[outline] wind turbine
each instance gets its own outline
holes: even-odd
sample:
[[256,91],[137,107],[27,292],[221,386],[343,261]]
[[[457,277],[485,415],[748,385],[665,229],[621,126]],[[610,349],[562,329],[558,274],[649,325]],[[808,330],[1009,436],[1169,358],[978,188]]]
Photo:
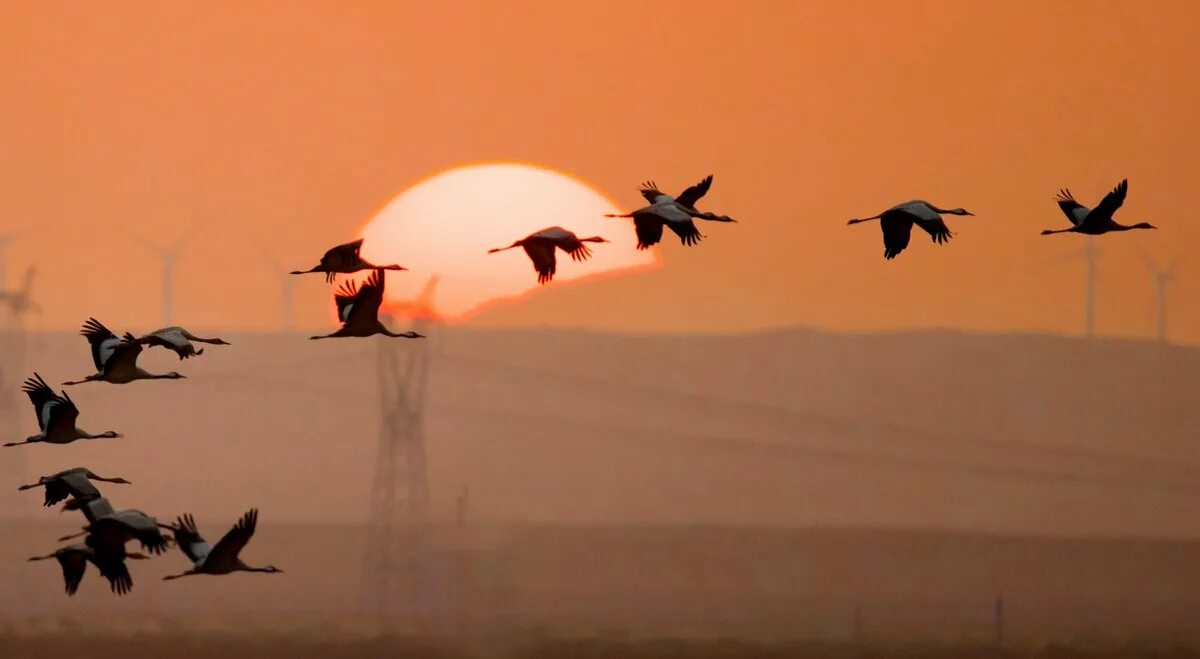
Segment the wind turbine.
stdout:
[[1179,262],[1179,256],[1172,260],[1170,264],[1164,267],[1159,266],[1143,251],[1139,249],[1139,255],[1154,279],[1156,295],[1157,339],[1160,343],[1167,343],[1167,290],[1169,285],[1175,278],[1174,272]]
[[163,325],[164,327],[172,325],[174,275],[177,264],[183,250],[195,229],[195,225],[191,225],[172,245],[165,247],[134,236],[134,239],[149,251],[159,257],[161,261],[161,286]]
[[281,298],[282,330],[289,332],[294,329],[294,285],[297,279],[289,275],[287,270],[283,268],[262,239],[256,236],[255,241],[261,253],[272,268],[272,272],[278,279]]
[[25,274],[21,288],[9,291],[0,289],[0,301],[8,304],[14,317],[19,317],[29,311],[38,311],[39,307],[32,302],[31,294],[33,281],[36,274],[36,266],[30,265]]
[[30,231],[30,227],[24,227],[0,233],[0,291],[5,290],[7,267],[6,258],[8,245],[21,235]]
[[388,310],[408,317],[414,320],[425,321],[436,320],[438,316],[433,305],[433,297],[440,277],[435,275],[428,278],[422,289],[415,298],[407,301],[387,304]]
[[1082,257],[1086,262],[1084,297],[1084,336],[1089,339],[1093,338],[1095,333],[1095,297],[1098,277],[1097,262],[1099,251],[1096,245],[1094,236],[1086,236],[1083,249],[1068,252],[1042,263],[1046,264],[1067,260],[1073,260]]

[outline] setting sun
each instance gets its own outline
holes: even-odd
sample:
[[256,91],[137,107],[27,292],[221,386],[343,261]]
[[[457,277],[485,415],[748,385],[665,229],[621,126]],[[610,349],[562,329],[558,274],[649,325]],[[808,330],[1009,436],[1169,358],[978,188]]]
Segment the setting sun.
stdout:
[[654,252],[636,250],[636,237],[627,220],[603,218],[604,214],[621,212],[610,200],[581,181],[553,170],[524,164],[500,163],[464,166],[445,171],[412,186],[391,201],[362,230],[364,258],[374,262],[399,262],[412,271],[388,277],[387,300],[393,303],[410,300],[430,276],[439,276],[435,305],[440,316],[458,319],[489,303],[514,298],[541,288],[530,262],[520,251],[488,255],[489,248],[506,246],[535,231],[557,225],[583,236],[600,235],[612,242],[595,246],[591,260],[576,263],[567,257],[559,258],[557,276],[547,286],[559,286],[568,281],[657,264]]

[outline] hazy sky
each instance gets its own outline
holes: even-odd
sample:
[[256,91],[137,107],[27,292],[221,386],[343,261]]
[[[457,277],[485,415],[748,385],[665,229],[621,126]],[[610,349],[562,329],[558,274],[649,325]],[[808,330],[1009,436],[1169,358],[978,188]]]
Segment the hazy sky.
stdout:
[[[1200,228],[1184,207],[1195,195],[1200,148],[1200,46],[1193,36],[1199,13],[1193,3],[1011,2],[282,3],[229,1],[198,3],[4,3],[0,8],[0,229],[33,224],[40,229],[12,247],[7,276],[11,284],[32,260],[38,263],[39,328],[74,328],[89,314],[142,330],[159,322],[158,264],[130,235],[168,244],[193,222],[200,228],[179,264],[177,320],[196,327],[267,328],[279,324],[277,282],[253,238],[263,236],[285,269],[308,267],[326,246],[355,236],[372,214],[407,187],[440,170],[471,162],[517,160],[542,164],[580,177],[622,206],[638,205],[637,183],[651,177],[673,191],[711,172],[717,177],[706,207],[742,220],[707,230],[711,237],[694,249],[665,240],[662,268],[551,290],[515,306],[492,309],[474,322],[493,324],[562,324],[606,329],[720,331],[803,323],[838,329],[928,327],[1078,331],[1082,316],[1083,264],[1065,258],[1084,244],[1078,235],[1039,237],[1040,229],[1065,225],[1052,196],[1065,185],[1090,205],[1123,177],[1131,179],[1129,198],[1118,219],[1154,222],[1161,230],[1103,237],[1097,327],[1105,334],[1149,335],[1153,327],[1153,285],[1136,248],[1164,262],[1184,251]],[[914,197],[974,211],[975,218],[950,218],[955,240],[939,248],[917,232],[908,251],[886,263],[877,226],[845,227],[845,221]],[[1199,253],[1185,253],[1172,294],[1172,335],[1200,342]],[[296,286],[297,321],[312,327],[329,325],[329,287],[313,276]]]

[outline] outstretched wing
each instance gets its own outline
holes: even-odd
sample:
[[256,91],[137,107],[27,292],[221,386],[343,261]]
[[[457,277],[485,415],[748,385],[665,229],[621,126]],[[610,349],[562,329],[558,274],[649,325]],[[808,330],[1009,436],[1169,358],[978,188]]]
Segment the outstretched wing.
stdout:
[[230,565],[235,564],[241,551],[255,533],[258,513],[256,508],[246,512],[233,528],[224,535],[212,549],[210,556],[210,560],[214,561],[216,565]]
[[89,558],[101,573],[110,583],[111,590],[118,595],[124,595],[132,590],[133,584],[128,568],[122,555],[110,555],[98,552],[94,552]]
[[551,280],[556,272],[556,265],[555,246],[554,242],[543,239],[531,238],[525,240],[522,246],[532,262],[534,267],[538,274],[538,283],[543,284]]
[[21,388],[28,396],[35,409],[35,413],[40,429],[44,434],[48,425],[51,411],[54,407],[60,404],[59,398],[42,378],[35,372],[33,377],[26,379]]
[[59,394],[55,394],[41,376],[35,372],[33,377],[27,379],[23,384],[22,389],[29,397],[34,406],[40,429],[44,434],[48,434],[52,428],[69,423],[73,428],[78,416],[78,410],[70,399]]
[[383,269],[376,269],[358,289],[354,299],[353,307],[346,319],[367,317],[371,319],[377,318],[382,302],[384,293],[385,277]]
[[97,372],[103,372],[106,363],[111,359],[113,353],[121,342],[116,335],[94,318],[89,318],[82,326],[80,334],[86,337],[91,347],[93,359]]
[[83,499],[95,499],[101,496],[100,492],[87,476],[86,474],[80,471],[75,471],[63,475],[59,477],[66,487],[69,494],[76,498]]
[[703,238],[693,222],[690,218],[685,221],[679,221],[667,222],[666,226],[672,230],[680,239],[682,244],[686,246],[691,246],[696,244]]
[[914,219],[912,215],[903,211],[893,209],[883,213],[880,220],[885,248],[885,259],[893,259],[909,245],[912,225]]
[[586,261],[592,256],[592,251],[583,242],[573,238],[573,239],[559,242],[558,247],[568,254],[575,261]]
[[660,190],[654,181],[644,181],[639,189],[639,191],[646,200],[652,204],[656,203],[661,200],[670,201],[674,199]]
[[354,241],[336,246],[328,250],[321,259],[321,265],[332,271],[341,272],[353,271],[361,261],[360,250],[364,239]]
[[137,343],[154,347],[162,347],[174,351],[181,360],[198,354],[191,342],[184,336],[181,327],[171,327],[158,330],[138,338]]
[[335,302],[337,309],[339,321],[345,324],[349,318],[351,314],[358,295],[358,283],[352,280],[347,280],[342,283],[335,294]]
[[1120,182],[1113,190],[1109,192],[1089,214],[1089,218],[1094,218],[1105,221],[1110,220],[1115,212],[1122,206],[1127,195],[1128,187],[1128,182],[1126,178]]
[[172,527],[174,539],[181,550],[195,565],[205,560],[213,548],[209,544],[199,533],[193,517],[189,512],[177,517],[176,525]]
[[108,372],[120,366],[131,369],[135,367],[138,356],[143,351],[143,347],[132,334],[127,332],[112,350],[110,357],[105,362],[104,372]]
[[931,235],[932,241],[938,244],[944,244],[950,240],[952,233],[948,228],[942,218],[938,217],[936,220],[922,219],[914,219],[915,224]]
[[708,191],[712,185],[713,176],[710,174],[698,183],[684,190],[676,199],[676,201],[686,207],[694,209],[695,205]]
[[659,218],[655,216],[645,215],[635,215],[634,220],[635,230],[638,240],[637,250],[643,250],[660,242],[663,231],[663,221]]
[[1070,190],[1065,188],[1060,190],[1056,198],[1057,204],[1064,213],[1075,226],[1080,226],[1086,218],[1089,213],[1089,209],[1075,200]]
[[61,567],[65,585],[65,591],[68,596],[74,596],[86,572],[88,557],[85,551],[61,551],[57,553],[56,558]]

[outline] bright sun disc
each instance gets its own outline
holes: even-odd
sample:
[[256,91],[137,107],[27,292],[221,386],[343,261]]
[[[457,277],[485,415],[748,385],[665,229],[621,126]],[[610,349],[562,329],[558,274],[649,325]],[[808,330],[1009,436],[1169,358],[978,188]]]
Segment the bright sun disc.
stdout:
[[[654,266],[659,261],[653,250],[637,251],[634,231],[628,219],[604,218],[605,214],[623,212],[604,196],[576,178],[551,170],[523,164],[504,163],[464,166],[442,172],[419,183],[400,194],[375,215],[361,233],[364,259],[377,263],[400,263],[411,272],[388,273],[386,307],[399,308],[414,298],[431,275],[439,277],[433,304],[440,317],[457,320],[492,302],[519,297],[533,291],[592,276]],[[594,255],[586,262],[575,262],[559,251],[555,279],[542,288],[531,263],[521,248],[488,255],[487,249],[506,246],[529,234],[550,226],[560,226],[584,237],[599,235],[612,242],[590,245]]]

